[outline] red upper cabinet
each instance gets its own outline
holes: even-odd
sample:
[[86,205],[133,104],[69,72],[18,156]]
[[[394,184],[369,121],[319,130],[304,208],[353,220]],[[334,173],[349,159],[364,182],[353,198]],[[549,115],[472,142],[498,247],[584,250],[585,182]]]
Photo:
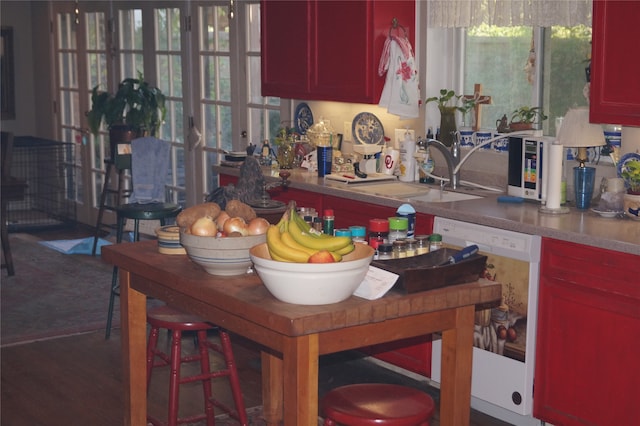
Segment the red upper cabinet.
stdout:
[[640,51],[637,44],[640,39],[640,27],[637,22],[640,15],[640,1],[616,1],[593,1],[593,9],[591,83],[590,121],[596,123],[604,123],[640,126]]
[[368,103],[378,103],[385,77],[379,77],[377,71],[385,40],[388,36],[393,18],[397,19],[414,44],[415,0],[384,1],[372,0],[344,1],[318,0],[296,1],[263,0],[261,4],[262,95],[297,99]]

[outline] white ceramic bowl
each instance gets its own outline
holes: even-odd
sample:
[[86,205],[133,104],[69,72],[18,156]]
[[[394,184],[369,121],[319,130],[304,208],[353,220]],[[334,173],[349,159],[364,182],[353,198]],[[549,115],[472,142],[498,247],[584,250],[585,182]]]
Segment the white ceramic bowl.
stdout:
[[189,258],[194,262],[203,267],[209,274],[221,276],[228,276],[245,274],[252,264],[249,253],[250,247],[266,242],[266,234],[256,236],[220,238],[197,236],[181,232],[180,235],[180,243],[185,249]]
[[305,305],[322,305],[340,302],[349,298],[358,287],[366,275],[374,253],[373,247],[362,244],[356,244],[356,249],[350,254],[345,256],[341,262],[329,263],[291,263],[271,260],[266,243],[253,247],[250,251],[255,270],[269,291],[278,299],[284,302]]

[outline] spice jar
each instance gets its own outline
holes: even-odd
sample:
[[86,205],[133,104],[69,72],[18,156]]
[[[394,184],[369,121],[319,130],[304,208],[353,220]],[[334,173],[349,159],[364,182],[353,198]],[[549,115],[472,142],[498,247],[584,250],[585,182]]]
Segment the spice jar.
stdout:
[[392,250],[393,256],[392,254],[393,259],[398,259],[405,258],[407,257],[406,248],[406,241],[402,240],[395,240],[392,244]]
[[352,240],[355,244],[356,242],[361,243],[368,244],[366,237],[366,228],[363,226],[350,226],[349,229],[351,233]]
[[385,243],[378,245],[377,249],[378,255],[378,260],[389,260],[393,258],[392,253],[392,245],[388,243]]
[[335,229],[334,234],[336,236],[345,236],[351,238],[351,232],[349,229],[345,228]]
[[427,235],[419,235],[415,237],[416,243],[416,255],[418,255],[425,254],[429,252],[429,236]]
[[388,219],[389,223],[389,227],[388,242],[391,243],[398,239],[403,239],[407,238],[408,223],[408,219],[405,217],[391,217]]
[[430,235],[429,240],[429,251],[432,252],[442,248],[442,235],[434,233]]
[[412,238],[408,238],[405,240],[406,246],[406,257],[412,257],[416,255],[417,255],[417,240],[416,240]]
[[369,245],[375,249],[381,244],[388,242],[389,224],[388,220],[384,219],[378,219],[374,218],[369,220],[369,233],[368,237]]

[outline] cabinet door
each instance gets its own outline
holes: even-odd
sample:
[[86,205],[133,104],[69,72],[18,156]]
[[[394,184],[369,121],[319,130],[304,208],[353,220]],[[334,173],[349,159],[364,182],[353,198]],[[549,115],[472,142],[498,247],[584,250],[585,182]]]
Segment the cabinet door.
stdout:
[[393,18],[397,19],[404,28],[410,40],[414,44],[415,0],[375,1],[371,0],[349,1],[327,0],[287,1],[263,0],[261,4],[262,30],[262,95],[309,100],[322,100],[367,103],[377,103],[386,77],[378,75],[377,71],[384,44],[388,36]]
[[261,65],[262,95],[289,98],[303,98],[302,94],[307,93],[309,89],[309,57],[311,53],[309,44],[311,28],[308,24],[309,20],[310,2],[299,0],[294,1],[264,0],[261,3]]
[[640,1],[593,1],[592,56],[590,121],[597,123],[604,123],[640,126],[640,80],[639,76],[640,62],[637,44],[640,39],[640,26],[638,22],[640,15]]
[[547,422],[565,425],[640,425],[640,407],[637,388],[640,381],[640,369],[637,364],[640,354],[640,257],[616,252],[543,238],[542,251],[535,375],[534,416]]

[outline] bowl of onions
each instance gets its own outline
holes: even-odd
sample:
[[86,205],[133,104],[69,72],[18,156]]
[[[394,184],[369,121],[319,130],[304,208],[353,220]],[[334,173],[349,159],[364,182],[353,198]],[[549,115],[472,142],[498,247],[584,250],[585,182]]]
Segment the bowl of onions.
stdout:
[[238,215],[232,210],[222,211],[209,204],[197,205],[186,211],[184,217],[179,217],[178,223],[181,227],[180,234],[180,243],[184,248],[189,258],[195,263],[199,265],[209,274],[220,276],[244,275],[252,265],[249,250],[253,246],[266,242],[266,232],[270,224],[265,218],[255,217],[255,213]]

